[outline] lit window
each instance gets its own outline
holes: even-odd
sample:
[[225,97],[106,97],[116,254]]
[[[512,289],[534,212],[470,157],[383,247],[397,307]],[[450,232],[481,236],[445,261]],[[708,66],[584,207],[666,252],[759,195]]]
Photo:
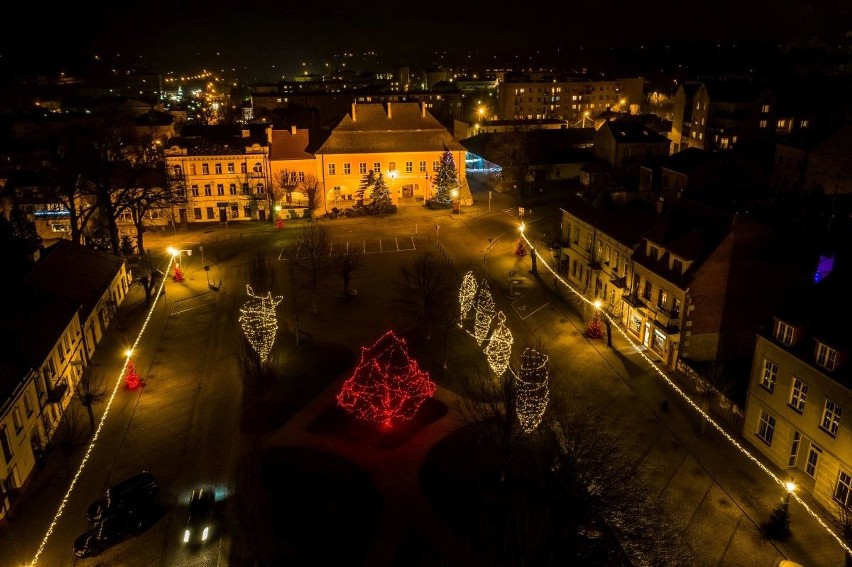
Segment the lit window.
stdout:
[[759,127],[761,128],[765,128],[769,125],[768,124],[767,120],[764,119],[759,121]]
[[832,400],[826,398],[821,426],[821,428],[831,435],[836,437],[842,412],[842,408]]
[[818,343],[816,359],[817,364],[829,370],[834,370],[837,362],[837,351],[822,343]]
[[779,320],[776,322],[774,336],[780,342],[787,346],[792,346],[794,335],[794,331],[793,327]]
[[799,379],[794,377],[793,380],[789,405],[795,410],[800,413],[802,413],[806,399],[808,390],[808,386]]
[[775,423],[775,418],[764,411],[761,411],[756,435],[769,445],[771,444],[774,433]]
[[762,113],[769,113],[770,111],[770,105],[766,104],[767,105],[762,105],[761,110]]
[[770,393],[774,391],[777,376],[778,368],[774,362],[764,359],[764,365],[763,374],[761,382],[761,386],[770,392]]

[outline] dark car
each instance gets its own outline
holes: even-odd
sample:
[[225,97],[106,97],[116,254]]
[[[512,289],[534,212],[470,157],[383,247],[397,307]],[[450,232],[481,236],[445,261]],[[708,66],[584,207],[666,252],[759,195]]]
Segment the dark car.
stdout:
[[209,540],[212,535],[214,524],[213,526],[215,500],[213,492],[207,489],[197,489],[193,491],[190,501],[187,520],[184,531],[182,541],[186,544],[202,544]]
[[75,540],[74,547],[74,554],[78,557],[98,556],[102,551],[142,532],[147,519],[147,507],[135,507],[112,513],[103,517]]
[[151,473],[147,471],[143,471],[126,479],[107,489],[103,497],[92,502],[87,511],[86,517],[91,522],[97,522],[110,513],[121,510],[129,506],[135,506],[140,503],[151,502],[159,490],[158,483]]

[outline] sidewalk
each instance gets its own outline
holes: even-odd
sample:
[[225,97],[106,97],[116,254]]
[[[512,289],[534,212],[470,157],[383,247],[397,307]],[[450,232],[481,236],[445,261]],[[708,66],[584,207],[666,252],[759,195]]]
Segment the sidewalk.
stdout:
[[[614,327],[612,348],[606,346],[606,339],[592,340],[584,338],[588,320],[577,312],[569,290],[560,284],[558,293],[554,291],[552,274],[541,264],[549,259],[538,256],[538,278],[531,274],[530,256],[514,256],[515,239],[495,240],[484,258],[498,309],[505,309],[512,330],[522,328],[543,341],[551,357],[553,390],[567,395],[591,409],[603,412],[611,418],[609,426],[620,432],[627,452],[635,455],[640,469],[644,471],[658,497],[706,565],[775,565],[785,558],[809,567],[843,565],[843,549],[798,503],[790,502],[792,537],[785,542],[770,542],[763,537],[758,526],[767,519],[785,491],[711,426],[699,434],[701,419],[695,410],[659,376]],[[750,445],[736,431],[727,432],[748,450]],[[783,479],[787,474],[758,457],[761,462]],[[505,275],[514,270],[513,280],[511,296]],[[813,509],[818,510],[809,495],[799,495]],[[662,401],[668,400],[668,410],[663,410]]]

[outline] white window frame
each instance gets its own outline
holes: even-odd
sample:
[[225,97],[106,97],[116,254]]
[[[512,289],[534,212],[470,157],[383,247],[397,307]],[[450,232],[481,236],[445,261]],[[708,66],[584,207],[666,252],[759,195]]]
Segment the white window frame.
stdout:
[[838,351],[821,342],[818,342],[816,357],[816,363],[821,366],[829,370],[833,370],[836,368]]
[[761,410],[758,422],[758,427],[755,435],[768,445],[771,446],[774,435],[774,433],[776,422],[775,418],[765,411]]
[[835,501],[848,510],[852,504],[852,475],[842,470],[840,470],[838,474],[838,479],[835,486],[833,497]]
[[794,328],[781,320],[776,320],[774,336],[778,341],[787,346],[792,346],[794,335]]
[[789,403],[790,407],[801,414],[805,406],[808,389],[808,385],[798,378],[794,376],[792,380],[791,393]]
[[821,421],[820,428],[833,437],[836,437],[838,431],[843,409],[839,404],[828,398],[826,398]]
[[776,363],[766,358],[764,358],[763,370],[760,385],[766,390],[771,393],[774,392],[778,371],[778,367]]

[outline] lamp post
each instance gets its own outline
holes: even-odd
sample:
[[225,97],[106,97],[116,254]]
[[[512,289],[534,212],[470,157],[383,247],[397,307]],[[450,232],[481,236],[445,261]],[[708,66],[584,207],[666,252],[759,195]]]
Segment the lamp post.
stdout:
[[455,214],[459,214],[460,211],[459,192],[457,189],[451,190],[452,206],[452,212]]
[[785,505],[789,506],[790,496],[795,491],[796,487],[795,482],[789,481],[785,483],[785,487],[787,491],[785,499]]
[[172,256],[174,263],[174,268],[173,277],[174,281],[183,281],[183,274],[180,267],[180,255],[182,252],[186,252],[188,257],[192,255],[192,249],[177,249],[171,246],[167,247],[167,252]]

